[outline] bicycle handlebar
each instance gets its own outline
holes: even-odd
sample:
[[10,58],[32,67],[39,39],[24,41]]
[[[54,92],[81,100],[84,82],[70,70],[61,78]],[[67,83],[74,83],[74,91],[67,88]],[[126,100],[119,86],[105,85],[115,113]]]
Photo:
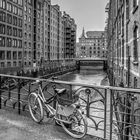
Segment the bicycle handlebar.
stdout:
[[53,81],[59,78],[55,76],[52,76],[51,78]]
[[39,83],[40,81],[38,78],[36,81],[31,83],[31,85],[33,85]]

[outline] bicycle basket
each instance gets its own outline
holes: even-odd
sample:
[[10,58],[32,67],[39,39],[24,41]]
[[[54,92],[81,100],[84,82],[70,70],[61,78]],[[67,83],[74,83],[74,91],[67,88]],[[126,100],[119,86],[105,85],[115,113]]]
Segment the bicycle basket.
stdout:
[[65,106],[63,105],[68,105],[68,106],[76,102],[77,100],[78,102],[79,96],[77,95],[73,95],[72,98],[73,99],[71,99],[68,91],[67,90],[64,94],[60,95],[59,94],[57,99],[59,104]]

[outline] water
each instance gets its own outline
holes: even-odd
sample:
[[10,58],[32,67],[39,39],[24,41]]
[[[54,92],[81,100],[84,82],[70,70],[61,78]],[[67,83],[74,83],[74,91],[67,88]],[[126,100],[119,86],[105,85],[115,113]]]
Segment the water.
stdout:
[[[106,77],[106,73],[102,70],[82,70],[78,72],[69,73],[62,76],[59,79],[64,81],[75,82],[81,83],[88,84],[100,85],[102,80]],[[88,133],[93,135],[99,137],[103,138],[104,136],[104,131],[98,129],[99,128],[104,129],[104,124],[102,120],[104,120],[103,115],[104,117],[104,107],[103,103],[99,102],[97,102],[93,104],[92,103],[90,107],[95,107],[90,110],[90,115],[94,116],[96,117],[91,117],[94,121],[90,120],[92,119],[87,119],[88,121],[88,126],[92,126],[93,127],[97,126],[95,130],[95,128],[88,128]],[[94,101],[100,99],[101,97],[97,92],[95,96],[95,91],[93,91],[90,97],[90,101]],[[80,93],[84,95],[82,96],[85,100],[87,100],[87,96],[84,91],[84,94],[82,92]],[[84,111],[86,115],[86,109],[85,107],[82,108]],[[87,105],[83,102],[82,100],[82,104]],[[73,87],[75,88],[79,88],[78,85],[77,87]],[[103,119],[98,118],[98,117],[102,117]],[[101,108],[101,110],[100,110],[96,108]]]
[[64,81],[77,82],[79,83],[92,84],[100,85],[101,80],[105,78],[106,77],[106,73],[102,70],[83,70],[79,71],[78,73],[78,71],[71,73],[66,74],[60,77],[59,79],[63,80]]

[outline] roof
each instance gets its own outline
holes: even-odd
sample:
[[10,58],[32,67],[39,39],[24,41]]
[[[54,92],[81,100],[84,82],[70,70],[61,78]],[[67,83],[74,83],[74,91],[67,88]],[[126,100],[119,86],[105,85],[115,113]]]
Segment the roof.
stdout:
[[97,38],[101,37],[106,33],[103,31],[87,31],[86,34],[88,38],[96,38],[97,36]]

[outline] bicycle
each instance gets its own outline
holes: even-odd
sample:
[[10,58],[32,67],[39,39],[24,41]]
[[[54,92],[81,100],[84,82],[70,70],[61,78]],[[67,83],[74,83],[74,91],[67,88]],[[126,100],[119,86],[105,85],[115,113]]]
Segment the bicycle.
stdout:
[[[49,117],[52,118],[61,125],[64,130],[71,136],[75,138],[81,138],[85,136],[87,132],[87,122],[80,111],[79,106],[80,105],[74,105],[74,103],[78,100],[78,96],[73,96],[73,100],[71,100],[71,102],[65,99],[61,98],[62,96],[67,94],[67,92],[65,88],[61,89],[57,89],[55,85],[56,84],[52,84],[52,88],[54,91],[54,95],[53,95],[47,99],[45,97],[43,91],[41,87],[41,81],[38,80],[32,84],[38,84],[38,88],[37,92],[31,92],[28,98],[28,105],[30,113],[32,118],[35,122],[39,123],[43,120],[44,116],[44,111],[46,111],[47,115],[49,112]],[[56,108],[55,108],[50,105],[54,100],[56,103]]]

